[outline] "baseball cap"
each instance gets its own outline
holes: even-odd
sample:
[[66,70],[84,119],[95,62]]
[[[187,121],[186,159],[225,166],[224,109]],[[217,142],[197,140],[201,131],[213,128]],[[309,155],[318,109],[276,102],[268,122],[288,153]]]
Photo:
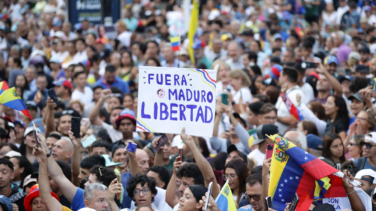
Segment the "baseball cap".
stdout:
[[115,123],[118,130],[120,122],[120,121],[125,118],[127,118],[133,121],[134,124],[136,124],[136,120],[134,111],[129,109],[123,109],[121,113],[120,112],[120,116],[116,119]]
[[370,53],[370,49],[367,47],[369,46],[363,45],[359,48],[359,50],[357,51],[361,52]]
[[356,93],[355,93],[349,96],[348,99],[349,100],[351,101],[353,99],[357,99],[359,101],[364,102],[364,101],[361,96],[359,92],[358,92]]
[[229,33],[226,33],[222,34],[220,38],[221,38],[222,41],[227,41],[225,40],[231,39],[229,40],[233,39],[233,36]]
[[180,135],[178,135],[174,137],[172,142],[171,147],[177,147],[179,149],[183,148],[184,142],[182,140]]
[[105,48],[105,49],[101,51],[100,55],[100,59],[105,59],[111,55],[111,51],[109,49]]
[[263,79],[262,84],[263,84],[267,86],[273,86],[277,87],[277,85],[275,81],[271,78],[268,78],[264,80]]
[[279,79],[281,71],[283,70],[283,67],[281,65],[277,64],[276,64],[272,66],[270,72],[270,76],[275,79]]
[[361,60],[361,56],[360,56],[359,52],[357,52],[353,51],[352,53],[351,51],[348,57],[348,61],[352,61],[359,62]]
[[328,56],[327,56],[324,61],[325,61],[325,64],[329,64],[334,63],[337,65],[338,65],[338,60],[336,56],[332,55]]
[[365,137],[365,140],[371,141],[375,143],[376,143],[376,132],[370,132],[372,133],[368,133]]
[[31,174],[27,176],[24,180],[23,187],[25,187],[31,183],[37,183],[37,179],[35,178],[30,177],[33,176]]
[[[37,185],[35,185],[31,187],[29,194],[25,197],[24,202],[24,206],[27,211],[32,211],[32,208],[31,203],[34,198],[39,196],[40,195],[39,190],[39,186]],[[51,196],[60,201],[59,197],[53,192],[51,190]]]
[[278,134],[278,127],[276,125],[270,124],[263,124],[265,125],[261,125],[256,128],[257,137],[259,137],[253,142],[254,146],[256,144],[262,143],[268,137],[265,135],[271,135]]
[[322,150],[323,148],[323,143],[321,139],[317,136],[312,134],[309,134],[306,136],[307,140],[307,147],[313,149],[318,150]]
[[337,80],[341,83],[345,80],[351,81],[350,82],[354,80],[354,77],[350,75],[339,75],[337,78]]
[[10,158],[18,156],[22,156],[21,153],[11,150],[12,151],[7,152],[4,157],[6,158]]
[[54,37],[61,38],[63,38],[65,36],[64,32],[60,31],[56,31],[58,32],[54,33]]
[[103,154],[101,155],[105,160],[105,166],[107,167],[118,166],[124,164],[120,162],[113,162],[108,154]]
[[[26,137],[29,133],[34,131],[34,128],[35,127],[31,126],[27,128],[26,129],[24,133],[24,137]],[[40,129],[37,127],[35,129],[37,133],[41,133]]]
[[189,54],[187,50],[188,49],[182,48],[180,50],[176,52],[176,55],[180,55],[178,56],[183,55],[184,55],[188,56]]
[[237,151],[240,156],[242,157],[244,162],[247,163],[248,161],[247,156],[243,153],[237,149],[236,145],[232,144],[230,145],[229,145],[227,149],[227,153],[229,154],[233,151]]
[[282,40],[282,38],[281,34],[277,33],[273,35],[273,41],[277,41],[275,40],[280,39]]
[[355,68],[356,72],[361,73],[368,73],[369,72],[369,68],[365,65],[357,65]]
[[57,81],[55,81],[52,83],[56,86],[63,86],[71,90],[73,89],[72,83],[67,79],[63,78],[61,78]]
[[11,211],[13,210],[13,206],[11,200],[7,197],[3,195],[0,195],[0,204],[5,205],[7,209],[7,211]]
[[59,57],[58,56],[55,56],[51,57],[49,61],[51,62],[49,63],[56,63],[60,64],[61,63]]
[[[373,184],[376,184],[376,172],[374,170],[370,169],[365,169],[358,171],[355,176],[355,179],[361,179],[367,181],[368,181]],[[372,180],[368,178],[363,178],[363,176],[370,176],[374,178],[373,180]]]
[[29,109],[29,108],[37,110],[37,104],[33,101],[27,101],[25,104],[26,108]]

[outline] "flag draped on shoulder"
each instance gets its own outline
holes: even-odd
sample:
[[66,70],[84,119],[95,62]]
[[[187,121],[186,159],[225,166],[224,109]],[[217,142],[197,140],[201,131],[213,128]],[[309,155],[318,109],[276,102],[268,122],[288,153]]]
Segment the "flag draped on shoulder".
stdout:
[[229,211],[234,211],[238,210],[236,208],[235,202],[233,198],[232,192],[230,187],[228,184],[228,180],[223,187],[220,193],[217,197],[215,201],[217,203],[218,207],[218,209],[224,211],[224,210]]
[[194,38],[197,30],[199,17],[199,0],[193,0],[193,8],[191,12],[191,17],[189,29],[188,34],[189,43],[188,50],[189,56],[192,63],[195,64],[194,52],[193,48],[194,42]]
[[15,110],[20,111],[27,116],[32,120],[33,120],[24,103],[20,96],[17,93],[14,87],[11,88],[6,90],[0,95],[0,104],[2,104],[6,106]]
[[286,94],[281,93],[280,95],[283,101],[287,107],[288,110],[293,117],[299,122],[303,120],[304,118],[300,111],[298,109],[288,97]]
[[[335,173],[339,171],[334,168],[283,138],[276,134],[269,137],[276,145],[272,157],[270,173],[269,194],[272,198],[274,210],[283,211],[285,208],[287,203],[291,202],[296,192],[299,197],[299,202],[296,210],[308,210],[314,198],[316,187],[316,180],[324,187],[329,189],[333,188],[333,184],[329,185],[327,180],[320,180],[329,176],[338,177],[333,175]],[[341,182],[340,186],[343,188]]]

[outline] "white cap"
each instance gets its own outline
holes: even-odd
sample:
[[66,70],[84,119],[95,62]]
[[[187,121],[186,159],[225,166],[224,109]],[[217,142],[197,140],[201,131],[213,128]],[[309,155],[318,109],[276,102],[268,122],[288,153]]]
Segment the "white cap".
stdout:
[[61,31],[57,31],[54,35],[54,37],[62,38],[66,36],[65,35],[64,32]]
[[21,153],[17,152],[12,150],[12,151],[7,152],[4,157],[12,158],[13,157],[18,156],[22,156]]
[[95,209],[84,207],[86,208],[82,208],[77,211],[97,211]]
[[177,147],[179,149],[183,148],[184,143],[181,138],[180,135],[178,135],[174,137],[172,143],[171,147]]
[[376,143],[376,132],[370,132],[372,133],[368,133],[365,137],[365,140],[371,141],[375,143]]
[[[31,132],[35,129],[33,128],[35,127],[31,126],[27,128],[26,129],[24,133],[24,137],[25,137]],[[36,128],[37,133],[41,133],[40,129],[36,127],[35,130]]]
[[219,10],[212,10],[209,14],[208,18],[209,20],[213,20],[221,15]]
[[376,172],[370,169],[365,169],[358,171],[356,175],[355,174],[355,179],[360,179],[364,176],[370,176],[374,178],[373,183],[374,184],[376,184]]

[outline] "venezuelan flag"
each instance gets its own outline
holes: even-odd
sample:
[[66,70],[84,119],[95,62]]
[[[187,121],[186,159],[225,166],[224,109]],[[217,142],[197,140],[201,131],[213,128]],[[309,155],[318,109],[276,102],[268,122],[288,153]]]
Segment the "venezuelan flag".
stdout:
[[6,81],[2,81],[1,83],[0,81],[0,96],[5,90],[9,89],[9,87]]
[[[269,194],[272,198],[274,210],[282,211],[286,208],[286,203],[291,202],[296,192],[300,199],[296,210],[308,210],[314,198],[316,187],[316,180],[320,181],[321,179],[332,175],[333,173],[338,172],[338,170],[330,166],[302,149],[298,147],[276,134],[275,135],[268,137],[275,142],[276,146],[272,157],[270,175]],[[325,188],[329,188],[326,184]]]
[[194,52],[193,48],[194,42],[194,38],[197,30],[199,17],[199,0],[193,0],[193,8],[191,13],[190,28],[189,26],[188,37],[189,41],[188,50],[189,56],[192,63],[195,64]]
[[304,118],[300,111],[298,109],[292,102],[288,97],[286,94],[281,93],[280,95],[282,99],[286,106],[287,106],[288,110],[293,117],[299,122],[303,120],[304,120]]
[[[373,78],[374,81],[372,89],[375,91],[376,91],[376,78]],[[372,80],[372,79],[371,78],[371,80]]]
[[228,180],[223,187],[220,193],[217,197],[215,201],[217,203],[219,210],[234,211],[238,210],[236,208],[235,201],[234,201],[230,186],[228,184]]
[[174,37],[170,38],[170,40],[172,47],[172,49],[175,53],[175,51],[179,51],[180,49],[180,37]]
[[26,107],[23,101],[17,93],[14,87],[8,89],[1,94],[0,97],[0,104],[2,104],[6,106],[15,110],[20,111],[27,116],[32,120],[33,120]]

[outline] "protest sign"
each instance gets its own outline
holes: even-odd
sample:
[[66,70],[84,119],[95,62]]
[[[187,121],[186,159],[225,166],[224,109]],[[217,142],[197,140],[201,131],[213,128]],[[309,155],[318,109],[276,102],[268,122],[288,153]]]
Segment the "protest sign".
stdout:
[[216,85],[216,70],[209,70],[189,68],[145,67],[141,66],[139,72],[138,112],[137,117],[137,131],[179,134],[184,126],[186,129],[186,134],[200,136],[204,136],[208,137],[212,136],[214,119],[215,115],[216,93],[215,89]]

